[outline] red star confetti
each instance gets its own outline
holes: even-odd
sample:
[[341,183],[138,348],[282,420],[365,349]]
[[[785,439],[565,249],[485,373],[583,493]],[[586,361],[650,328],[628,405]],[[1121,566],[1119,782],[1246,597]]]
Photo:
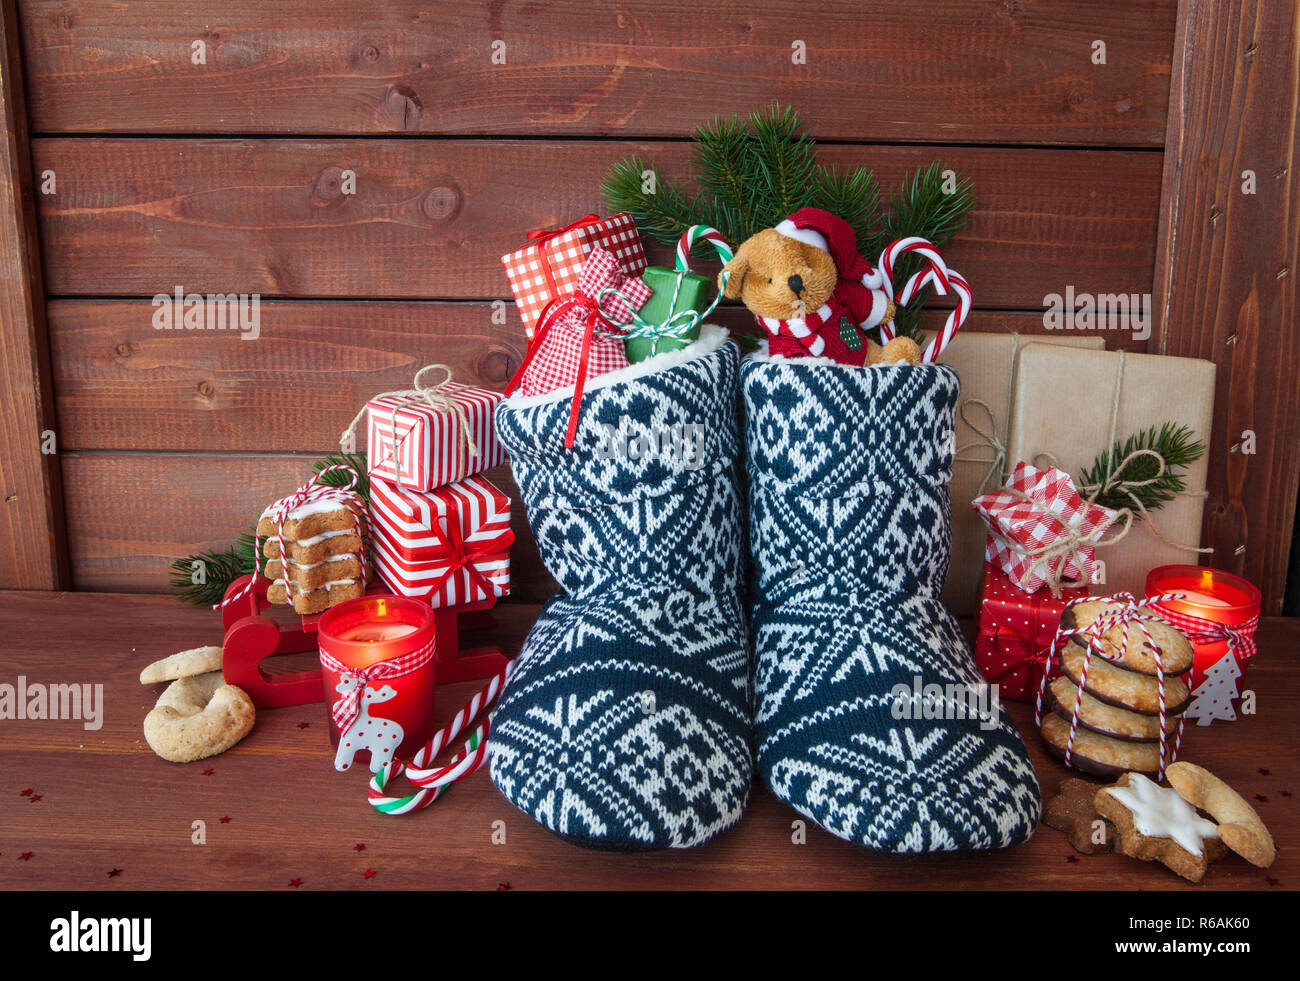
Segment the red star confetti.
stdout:
[[118,877],[122,874],[123,870],[120,868],[115,867],[107,873],[108,877],[113,878]]
[[368,868],[362,874],[363,879],[372,879],[376,875],[376,871]]
[[28,798],[30,802],[37,802],[43,799],[43,795],[39,794],[33,794]]
[[498,883],[497,891],[509,891],[512,889],[511,885],[508,881]]
[[1265,879],[1269,886],[1275,886],[1280,885],[1280,880],[1277,879],[1271,876],[1266,876]]
[[1290,798],[1292,795],[1290,791],[1286,790],[1282,790],[1280,793],[1281,796],[1285,798]]
[[19,855],[20,860],[26,861],[30,860],[33,856],[35,852],[27,851]]
[[1080,860],[1076,856],[1071,854],[1066,856],[1066,861],[1070,863],[1076,863]]
[[354,850],[358,852],[362,852],[366,849],[366,845],[363,843],[358,843],[354,845]]
[[300,878],[295,878],[290,880],[288,884],[290,887],[297,888],[302,885],[304,880]]
[[27,788],[19,792],[21,796],[31,796],[34,792],[34,788]]
[[1254,795],[1256,800],[1262,803],[1268,802],[1268,796],[1261,794]]
[[1266,768],[1260,767],[1257,772],[1261,775],[1265,776],[1269,776],[1271,771]]
[[215,774],[215,769],[211,768],[208,768],[201,771],[202,776],[209,776]]
[[297,724],[298,729],[305,729],[310,726],[310,722],[302,721]]
[[219,819],[219,823],[226,824],[230,823],[232,819],[228,816],[224,816]]

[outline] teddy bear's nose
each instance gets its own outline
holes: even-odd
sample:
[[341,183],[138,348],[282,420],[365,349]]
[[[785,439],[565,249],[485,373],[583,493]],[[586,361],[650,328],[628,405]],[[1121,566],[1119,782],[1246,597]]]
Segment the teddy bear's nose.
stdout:
[[787,282],[790,289],[796,296],[800,295],[804,289],[804,285],[802,279],[799,275],[793,275],[788,278]]

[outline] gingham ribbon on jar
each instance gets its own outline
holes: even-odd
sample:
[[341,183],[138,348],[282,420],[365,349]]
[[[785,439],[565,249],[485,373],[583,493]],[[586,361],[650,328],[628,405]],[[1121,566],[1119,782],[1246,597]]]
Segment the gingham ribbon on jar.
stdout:
[[[345,464],[338,464],[323,469],[290,495],[275,502],[262,514],[275,522],[276,530],[273,537],[278,544],[281,578],[287,596],[292,597],[292,586],[288,571],[290,560],[284,537],[284,527],[293,511],[306,504],[335,502],[346,509],[355,517],[358,535],[364,526],[365,508],[360,496],[353,490],[359,477],[354,468]],[[249,577],[243,588],[214,605],[213,609],[220,609],[248,595],[257,576],[264,575],[267,561],[263,554],[263,535],[256,533],[254,550],[255,576]],[[332,473],[346,472],[351,477],[343,487],[335,487],[323,483],[324,478]],[[363,581],[369,577],[365,545],[357,551]]]
[[436,634],[422,647],[412,652],[360,668],[348,666],[322,649],[318,652],[322,666],[340,675],[342,681],[354,682],[331,707],[331,717],[340,734],[346,734],[360,713],[360,700],[365,689],[375,683],[394,679],[411,673],[427,665],[434,655],[436,646]]
[[[1179,598],[1182,594],[1170,593],[1148,598],[1139,603],[1131,593],[1121,592],[1108,597],[1078,597],[1066,604],[1065,611],[1080,603],[1100,601],[1115,604],[1104,609],[1088,627],[1081,630],[1058,627],[1051,648],[1051,656],[1055,658],[1062,643],[1072,638],[1077,642],[1081,636],[1085,638],[1083,666],[1078,681],[1065,753],[1065,764],[1070,767],[1088,671],[1094,654],[1111,663],[1122,659],[1128,647],[1130,625],[1136,625],[1146,639],[1156,664],[1159,695],[1159,779],[1163,780],[1167,763],[1177,761],[1185,720],[1180,714],[1171,757],[1167,759],[1166,706],[1165,676],[1162,651],[1145,624],[1149,622],[1167,622],[1167,618],[1148,606]],[[1102,646],[1105,634],[1118,625],[1122,629],[1116,657],[1108,656]],[[1035,710],[1035,724],[1041,727],[1045,695],[1051,675],[1051,670],[1045,672],[1039,689]]]
[[[1182,631],[1191,641],[1205,643],[1225,642],[1228,650],[1237,660],[1245,662],[1257,653],[1255,634],[1259,621],[1258,615],[1247,622],[1235,625],[1224,624],[1162,607],[1158,615]],[[1183,598],[1183,594],[1171,594],[1169,598],[1178,599]]]

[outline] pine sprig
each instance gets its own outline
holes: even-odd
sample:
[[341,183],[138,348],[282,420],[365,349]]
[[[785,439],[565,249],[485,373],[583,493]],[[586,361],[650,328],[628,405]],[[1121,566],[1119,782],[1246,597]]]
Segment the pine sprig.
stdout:
[[[859,251],[874,264],[884,246],[896,238],[919,235],[941,246],[963,227],[973,204],[970,180],[949,174],[938,161],[908,175],[884,209],[873,174],[863,168],[826,167],[818,163],[815,140],[801,130],[800,116],[793,109],[772,106],[753,112],[743,121],[737,116],[719,118],[696,129],[693,178],[702,190],[693,196],[683,184],[656,176],[650,191],[642,174],[652,169],[636,156],[611,168],[601,187],[611,209],[630,213],[646,236],[672,246],[689,226],[700,223],[711,225],[736,247],[759,230],[774,226],[801,207],[818,207],[844,218],[854,230]],[[897,334],[919,338],[919,317],[925,298],[920,296],[906,308],[900,308],[894,324]],[[907,254],[900,262],[894,278],[898,287],[922,267],[923,259]]]
[[[1206,447],[1188,426],[1167,422],[1157,430],[1154,426],[1130,436],[1123,444],[1117,443],[1097,458],[1092,465],[1081,473],[1080,489],[1087,495],[1096,490],[1095,504],[1114,509],[1132,507],[1135,499],[1148,511],[1157,510],[1186,490],[1184,471],[1205,453]],[[1153,450],[1165,463],[1163,474],[1158,459],[1145,450]]]
[[[178,591],[178,598],[185,603],[211,606],[221,602],[230,584],[240,577],[257,571],[255,528],[240,535],[235,545],[222,549],[203,551],[175,560],[170,567],[170,585]],[[349,465],[358,474],[354,488],[368,509],[370,501],[370,485],[365,454],[340,452],[328,455],[314,463],[313,472],[319,474],[327,468],[339,465]],[[329,473],[321,479],[326,486],[344,487],[349,478],[345,473]]]
[[174,561],[171,566],[170,585],[178,591],[178,597],[182,602],[203,606],[212,606],[222,601],[229,585],[241,576],[255,572],[255,540],[251,533],[240,534],[236,545],[220,550],[200,552]]

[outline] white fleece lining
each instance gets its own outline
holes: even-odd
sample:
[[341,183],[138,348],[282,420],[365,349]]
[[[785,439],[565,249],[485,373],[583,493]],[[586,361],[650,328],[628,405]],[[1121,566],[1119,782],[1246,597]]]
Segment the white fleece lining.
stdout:
[[854,370],[866,370],[889,369],[900,367],[914,367],[905,362],[894,362],[860,366],[842,363],[826,357],[803,356],[791,358],[781,355],[770,355],[768,341],[765,339],[760,341],[758,349],[746,357],[750,360],[766,363],[776,363],[813,366],[833,366],[839,368]]
[[[711,324],[705,324],[701,326],[700,338],[684,348],[663,353],[627,367],[603,373],[587,380],[584,389],[584,393],[646,376],[669,369],[714,352],[729,338],[726,328]],[[571,385],[539,395],[526,396],[516,393],[506,398],[503,403],[513,409],[524,409],[572,398],[575,387]]]

